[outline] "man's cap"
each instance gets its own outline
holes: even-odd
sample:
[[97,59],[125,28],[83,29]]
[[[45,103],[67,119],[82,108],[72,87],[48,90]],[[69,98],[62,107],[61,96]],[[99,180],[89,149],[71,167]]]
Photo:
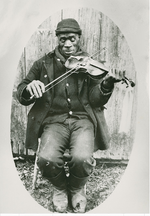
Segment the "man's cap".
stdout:
[[66,18],[68,19],[64,19],[57,24],[57,29],[55,30],[56,34],[56,36],[57,36],[62,33],[76,33],[80,35],[82,34],[82,30],[81,30],[79,25],[77,21],[75,19],[71,18]]

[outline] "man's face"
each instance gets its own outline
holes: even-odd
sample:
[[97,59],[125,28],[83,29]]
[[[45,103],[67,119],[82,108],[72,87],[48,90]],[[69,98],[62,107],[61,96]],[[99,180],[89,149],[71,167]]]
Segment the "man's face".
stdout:
[[68,57],[76,53],[77,52],[80,45],[80,36],[78,34],[72,33],[62,33],[64,34],[59,34],[58,37],[58,42],[60,51],[63,56]]

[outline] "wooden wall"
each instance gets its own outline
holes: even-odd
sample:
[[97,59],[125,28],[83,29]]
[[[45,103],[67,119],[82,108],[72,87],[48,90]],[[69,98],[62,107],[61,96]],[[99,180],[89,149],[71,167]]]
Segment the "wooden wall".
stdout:
[[[16,74],[16,80],[14,84],[12,103],[11,128],[11,136],[12,152],[18,155],[22,155],[26,154],[26,151],[24,147],[27,118],[27,114],[30,108],[31,107],[25,107],[19,104],[15,96],[17,86],[22,79],[26,76],[33,62],[55,48],[57,41],[55,34],[56,25],[61,19],[71,17],[76,19],[79,23],[83,33],[81,40],[83,49],[91,55],[99,50],[103,50],[99,55],[95,56],[95,59],[105,61],[110,68],[116,68],[122,70],[126,70],[126,76],[136,81],[136,73],[135,68],[130,50],[124,36],[116,25],[106,16],[100,12],[87,8],[82,8],[80,9],[67,9],[59,11],[51,16],[42,23],[34,33],[25,47],[22,53],[18,66]],[[106,106],[105,114],[106,118],[112,138],[111,141],[111,148],[106,151],[98,151],[94,156],[99,157],[118,159],[129,159],[133,143],[135,130],[136,110],[136,86],[129,94],[128,99],[131,99],[130,104],[125,104],[125,98],[125,94],[127,91],[126,85],[120,83],[115,85],[115,89],[111,98]],[[119,131],[122,117],[127,110],[129,112],[128,117],[130,117],[128,120],[129,129],[125,131]],[[27,153],[32,154],[32,150]],[[126,102],[129,103],[129,100]]]

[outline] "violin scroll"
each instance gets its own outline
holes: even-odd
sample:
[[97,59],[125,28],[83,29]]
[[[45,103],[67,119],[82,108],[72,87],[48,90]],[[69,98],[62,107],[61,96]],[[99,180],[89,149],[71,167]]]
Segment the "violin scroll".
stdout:
[[130,86],[133,88],[135,86],[135,82],[134,82],[130,79],[126,78],[128,77],[123,77],[125,78],[121,81],[124,81],[122,82],[126,84],[126,88],[128,88]]

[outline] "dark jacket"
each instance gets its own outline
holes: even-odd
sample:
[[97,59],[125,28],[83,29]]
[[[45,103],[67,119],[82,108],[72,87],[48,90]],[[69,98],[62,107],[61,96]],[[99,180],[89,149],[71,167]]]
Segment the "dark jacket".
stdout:
[[[38,99],[30,99],[24,96],[25,89],[27,85],[33,80],[39,80],[46,85],[54,79],[54,74],[53,70],[54,64],[54,51],[51,52],[35,62],[34,63],[25,79],[18,85],[17,93],[17,97],[20,103],[26,106],[34,103],[28,114],[28,119],[26,137],[26,148],[32,149],[36,152],[38,144],[38,139],[41,135],[42,131],[41,130],[41,125],[48,112],[53,100],[54,92],[54,88],[44,93],[42,97]],[[109,147],[109,142],[110,138],[107,126],[104,115],[104,106],[107,102],[111,96],[112,92],[104,93],[102,89],[102,79],[93,79],[86,73],[82,73],[78,78],[78,91],[79,99],[84,108],[92,120],[94,124],[95,128],[95,150],[99,149],[104,150]],[[84,93],[88,91],[88,104],[87,101],[87,94]]]

